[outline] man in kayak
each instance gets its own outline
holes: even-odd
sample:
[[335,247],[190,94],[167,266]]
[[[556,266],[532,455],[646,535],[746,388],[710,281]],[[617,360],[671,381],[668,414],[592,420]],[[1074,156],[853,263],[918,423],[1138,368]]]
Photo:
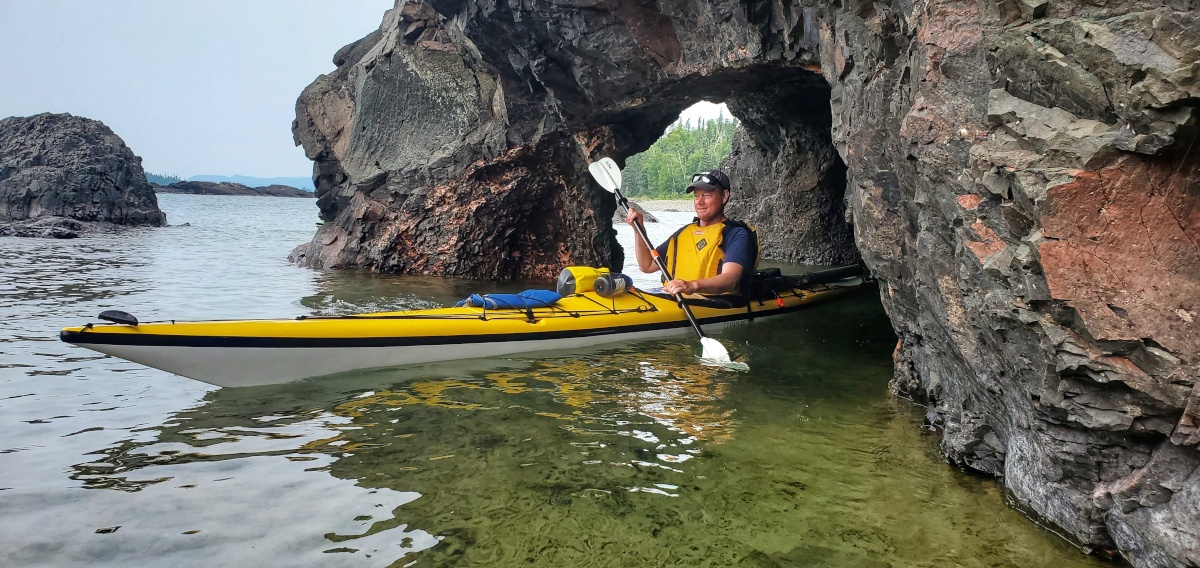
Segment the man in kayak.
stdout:
[[[693,201],[696,218],[656,248],[674,279],[664,283],[663,290],[668,293],[718,295],[741,293],[744,281],[751,275],[758,261],[759,245],[755,231],[747,224],[727,218],[724,211],[731,194],[729,177],[723,172],[717,169],[694,175],[686,191],[693,194]],[[659,271],[646,244],[635,238],[634,245],[639,268],[647,274]],[[631,208],[625,221],[632,224],[642,224],[642,215]]]

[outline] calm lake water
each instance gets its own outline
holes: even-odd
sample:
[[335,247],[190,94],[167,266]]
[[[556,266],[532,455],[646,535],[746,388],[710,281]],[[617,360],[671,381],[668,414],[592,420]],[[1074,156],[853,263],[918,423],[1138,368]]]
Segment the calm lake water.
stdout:
[[[0,239],[0,566],[1094,566],[1094,561],[1008,507],[994,482],[963,474],[938,459],[936,437],[921,432],[922,409],[886,395],[895,340],[873,289],[781,320],[730,329],[717,336],[752,368],[740,373],[696,365],[697,342],[688,337],[599,348],[591,352],[540,359],[517,356],[356,373],[269,387],[220,389],[58,342],[58,328],[90,321],[103,309],[123,309],[145,319],[284,317],[434,306],[480,291],[529,287],[343,271],[316,272],[288,265],[286,254],[313,234],[317,208],[311,199],[159,195],[172,227],[138,229],[68,241]],[[665,213],[653,236],[658,241],[690,215]]]

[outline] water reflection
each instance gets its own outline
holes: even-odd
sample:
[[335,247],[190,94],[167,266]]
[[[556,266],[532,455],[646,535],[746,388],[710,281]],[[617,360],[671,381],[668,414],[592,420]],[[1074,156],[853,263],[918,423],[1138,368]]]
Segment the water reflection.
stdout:
[[0,279],[0,317],[16,315],[15,311],[19,309],[23,312],[32,306],[47,308],[86,301],[102,300],[124,295],[144,292],[150,285],[137,279],[138,269],[147,265],[138,250],[114,250],[105,245],[107,241],[99,236],[75,240],[82,241],[71,247],[67,242],[38,239],[6,239],[5,246],[0,247],[0,266],[4,266],[5,279]]
[[[173,416],[164,428],[152,428],[156,439],[143,441],[127,440],[93,453],[103,457],[73,466],[75,478],[89,487],[135,491],[166,479],[129,475],[149,467],[203,460],[232,459],[248,455],[286,455],[296,452],[346,457],[365,450],[390,447],[402,441],[409,450],[440,436],[429,427],[448,421],[447,411],[460,418],[462,412],[489,414],[464,420],[498,420],[547,424],[584,439],[571,441],[571,446],[593,448],[579,455],[600,454],[596,450],[616,445],[628,449],[635,455],[680,464],[699,451],[697,443],[719,444],[730,439],[734,429],[733,411],[721,400],[732,374],[694,364],[690,346],[666,343],[657,354],[648,356],[631,349],[605,351],[589,357],[524,361],[485,360],[396,371],[376,371],[283,386],[217,390],[209,393],[204,404]],[[416,471],[437,458],[417,451],[399,461],[404,471]],[[424,376],[454,369],[464,369],[449,376]],[[505,440],[491,439],[479,447],[501,445]],[[388,387],[364,390],[364,385],[391,383]],[[617,460],[624,467],[642,460]]]
[[[412,552],[440,542],[435,563],[480,544],[480,539],[505,548],[516,535],[498,526],[531,514],[546,503],[566,504],[585,498],[616,508],[629,507],[627,493],[644,492],[677,497],[682,480],[667,480],[666,476],[684,474],[689,460],[702,456],[707,445],[728,441],[735,427],[732,410],[720,398],[735,375],[696,365],[689,345],[665,344],[653,357],[629,349],[608,351],[580,359],[520,361],[481,361],[388,372],[358,373],[317,382],[212,391],[199,407],[176,414],[148,440],[125,440],[92,453],[93,460],[73,466],[72,477],[88,488],[137,492],[161,484],[196,490],[202,483],[180,483],[180,473],[191,465],[241,461],[253,457],[273,457],[304,465],[307,472],[325,472],[363,487],[414,496],[400,509],[355,518],[370,525],[364,530],[324,534],[325,539],[359,550],[362,546],[346,544],[387,531],[415,527],[428,538],[412,540]],[[494,498],[515,490],[524,497],[507,503],[508,515]],[[459,527],[463,516],[479,521]],[[238,482],[237,475],[213,480]]]
[[[864,380],[881,390],[887,377],[849,363],[799,358],[801,370],[755,365],[747,375],[696,365],[692,344],[663,341],[555,359],[480,360],[397,370],[363,372],[292,384],[211,391],[197,407],[175,414],[148,439],[118,443],[98,451],[95,460],[73,466],[73,477],[89,487],[145,492],[160,486],[206,494],[221,483],[255,483],[253,475],[266,475],[270,485],[303,474],[348,481],[362,493],[392,499],[369,510],[340,506],[324,524],[345,526],[301,539],[296,546],[354,555],[365,564],[468,565],[633,565],[656,564],[875,565],[882,557],[908,565],[940,557],[964,565],[1011,565],[1050,558],[1069,565],[1087,560],[1002,506],[990,508],[993,519],[975,516],[979,500],[999,502],[993,486],[936,464],[935,447],[919,439],[917,412],[885,396],[847,392]],[[770,331],[746,329],[742,339],[771,346]],[[293,483],[309,492],[322,481],[311,477]],[[246,461],[266,462],[246,470]]]

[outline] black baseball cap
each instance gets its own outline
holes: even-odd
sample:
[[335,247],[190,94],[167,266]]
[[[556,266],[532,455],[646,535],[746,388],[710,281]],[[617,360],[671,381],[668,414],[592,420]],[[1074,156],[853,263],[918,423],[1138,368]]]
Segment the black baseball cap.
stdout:
[[728,176],[723,172],[717,169],[714,169],[707,172],[694,174],[692,178],[692,183],[687,187],[686,192],[691,193],[696,189],[709,190],[732,190]]

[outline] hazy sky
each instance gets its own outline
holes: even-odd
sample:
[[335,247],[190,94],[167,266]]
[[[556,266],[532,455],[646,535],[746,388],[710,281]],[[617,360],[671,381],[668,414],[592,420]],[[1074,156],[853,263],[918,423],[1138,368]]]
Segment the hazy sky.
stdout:
[[727,119],[733,118],[725,103],[716,104],[702,101],[695,104],[682,112],[679,118],[680,121],[689,121],[694,125],[700,120],[708,120],[715,119],[722,114]]
[[310,176],[312,169],[302,150],[293,144],[290,128],[297,96],[320,74],[333,71],[332,57],[338,49],[378,28],[385,11],[393,6],[393,0],[0,0],[0,117],[66,112],[103,121],[128,144],[149,172],[187,177],[200,174],[272,176]]
[[[0,0],[0,117],[64,112],[100,120],[113,129],[142,160],[146,171],[188,177],[196,175],[311,176],[311,163],[294,144],[291,133],[296,97],[320,74],[333,71],[332,56],[343,46],[377,29],[391,0]],[[703,102],[683,114],[692,120],[716,117],[718,106]]]

